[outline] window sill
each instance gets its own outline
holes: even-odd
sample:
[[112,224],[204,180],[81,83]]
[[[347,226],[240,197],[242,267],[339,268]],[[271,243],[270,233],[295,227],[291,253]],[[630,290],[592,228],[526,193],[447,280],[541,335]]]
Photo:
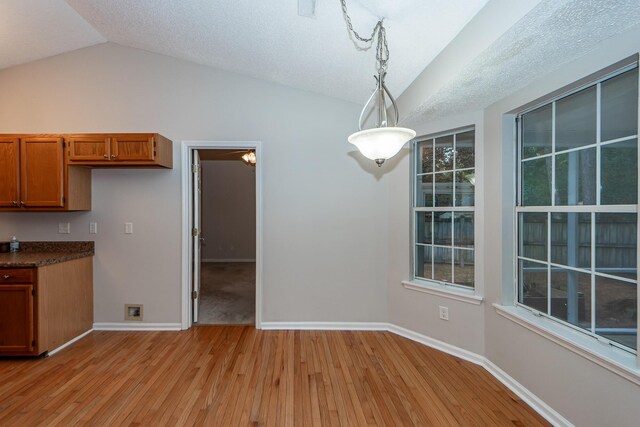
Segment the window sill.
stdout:
[[616,347],[596,341],[592,338],[558,324],[552,320],[537,316],[525,309],[514,306],[505,306],[493,303],[493,306],[498,314],[530,330],[579,355],[640,386],[640,369],[636,364],[636,356]]
[[475,294],[475,291],[471,290],[460,289],[434,283],[424,282],[402,281],[402,285],[407,289],[413,290],[459,301],[476,305],[480,305],[484,298]]

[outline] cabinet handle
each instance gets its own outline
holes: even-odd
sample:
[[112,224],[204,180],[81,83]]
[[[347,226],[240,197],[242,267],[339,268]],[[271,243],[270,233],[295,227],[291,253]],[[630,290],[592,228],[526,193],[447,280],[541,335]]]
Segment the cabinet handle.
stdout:
[[106,159],[107,159],[110,157],[106,154],[102,156]]
[[15,206],[18,206],[19,204],[19,202],[18,201],[14,201],[11,203]]
[[112,154],[111,157],[111,158],[116,159],[114,158],[118,158],[118,155],[116,155]]
[[3,279],[9,279],[13,276],[9,275],[3,275],[3,277],[2,275]]
[[26,204],[22,201],[20,201],[19,204],[21,207],[25,205]]

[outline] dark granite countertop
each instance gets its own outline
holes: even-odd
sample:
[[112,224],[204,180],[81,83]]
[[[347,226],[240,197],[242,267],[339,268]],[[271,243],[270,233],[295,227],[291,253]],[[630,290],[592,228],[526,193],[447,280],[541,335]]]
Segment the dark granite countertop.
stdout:
[[17,253],[0,253],[0,268],[13,267],[39,267],[91,256],[94,256],[94,242],[21,242],[21,250]]

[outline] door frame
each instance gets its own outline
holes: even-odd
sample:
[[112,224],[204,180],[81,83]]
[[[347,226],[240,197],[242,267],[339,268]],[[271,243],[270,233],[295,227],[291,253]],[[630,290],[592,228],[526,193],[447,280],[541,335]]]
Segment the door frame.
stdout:
[[191,243],[191,232],[193,225],[193,198],[192,194],[193,182],[191,170],[192,150],[225,149],[254,149],[258,160],[255,166],[256,228],[256,292],[255,325],[256,329],[262,329],[262,247],[263,235],[262,218],[263,214],[262,203],[262,150],[260,141],[182,141],[181,146],[182,201],[182,260],[181,321],[182,329],[188,329],[193,325],[191,309],[191,293],[193,249]]

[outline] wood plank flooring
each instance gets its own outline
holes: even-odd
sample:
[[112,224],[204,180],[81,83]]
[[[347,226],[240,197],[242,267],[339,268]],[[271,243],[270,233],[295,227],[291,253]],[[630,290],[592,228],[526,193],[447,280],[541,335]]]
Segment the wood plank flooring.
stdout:
[[260,331],[248,326],[200,326],[184,332],[95,332],[48,359],[0,359],[0,426],[70,425],[131,426],[195,425],[218,426],[535,426],[549,424],[480,367],[387,332],[307,331]]

